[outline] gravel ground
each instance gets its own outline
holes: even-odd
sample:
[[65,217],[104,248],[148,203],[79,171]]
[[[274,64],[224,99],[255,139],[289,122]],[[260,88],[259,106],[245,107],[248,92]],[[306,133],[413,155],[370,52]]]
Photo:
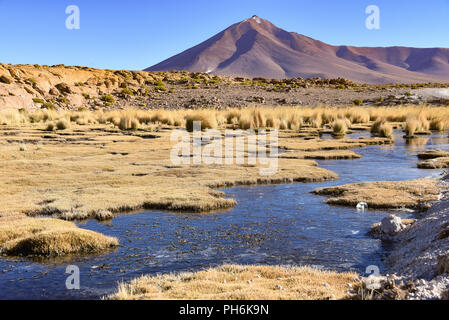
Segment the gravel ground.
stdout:
[[260,87],[238,86],[223,87],[223,85],[206,89],[202,88],[196,90],[192,90],[176,87],[174,93],[164,93],[152,94],[147,105],[153,108],[196,108],[204,106],[221,108],[236,107],[244,107],[254,103],[267,106],[300,105],[308,106],[325,105],[340,106],[353,105],[354,100],[376,100],[380,98],[386,99],[390,96],[403,95],[411,89],[397,89],[393,88],[387,90],[355,89],[339,90],[327,88],[295,88],[288,92],[270,91]]

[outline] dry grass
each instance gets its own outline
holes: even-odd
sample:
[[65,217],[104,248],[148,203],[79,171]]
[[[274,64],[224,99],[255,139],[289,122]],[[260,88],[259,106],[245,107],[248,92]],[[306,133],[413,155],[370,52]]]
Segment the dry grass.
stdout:
[[366,202],[370,208],[387,209],[410,208],[412,209],[424,206],[429,202],[438,200],[440,192],[440,186],[438,181],[429,179],[417,179],[419,180],[402,181],[370,182],[318,189],[314,191],[315,194],[333,197],[325,202],[332,205],[339,205],[355,207],[359,202]]
[[350,288],[349,284],[356,286],[358,276],[353,273],[339,273],[322,271],[306,267],[254,266],[225,265],[221,267],[206,270],[194,273],[187,273],[140,277],[128,283],[121,283],[116,293],[105,298],[116,300],[187,300],[310,300],[324,300],[347,299],[352,298],[347,293]]
[[434,150],[429,150],[422,152],[418,154],[418,158],[423,160],[440,158],[441,157],[449,157],[449,152],[441,150],[442,149],[438,149]]
[[379,137],[383,137],[392,139],[394,136],[393,137],[394,131],[392,127],[391,124],[387,123],[383,123],[379,128]]
[[119,245],[117,238],[108,237],[98,233],[77,228],[73,223],[55,219],[31,218],[21,215],[8,215],[6,216],[0,216],[0,254],[28,256],[30,255],[47,256],[61,256],[73,254],[92,254],[101,252]]
[[411,138],[412,138],[417,134],[431,134],[430,129],[430,123],[427,118],[424,114],[420,114],[417,119],[415,116],[408,117],[404,126],[403,127],[404,132],[406,133],[406,137]]
[[[337,174],[318,167],[314,161],[299,159],[279,159],[279,172],[273,176],[264,177],[260,175],[260,169],[268,165],[173,165],[170,159],[171,150],[175,143],[170,141],[171,129],[164,130],[160,128],[155,132],[144,129],[136,131],[120,131],[114,128],[114,124],[81,126],[73,124],[70,130],[58,131],[49,133],[44,131],[45,122],[20,128],[4,127],[0,131],[0,158],[2,162],[0,185],[3,203],[2,211],[13,214],[50,215],[67,220],[92,217],[104,220],[118,213],[142,209],[163,209],[181,211],[204,212],[232,207],[236,202],[213,189],[219,187],[271,183],[314,182],[337,179]],[[304,143],[310,145],[309,141],[300,138],[288,143],[293,147],[300,146]],[[332,143],[325,143],[326,150],[332,150]],[[348,143],[347,148],[358,145]],[[280,142],[288,139],[280,137]],[[320,150],[320,144],[316,148]]]
[[59,120],[56,124],[56,128],[59,130],[65,130],[69,128],[71,124],[69,123],[71,122],[66,120],[66,119],[63,119]]
[[394,131],[392,125],[389,123],[383,118],[382,118],[375,121],[370,130],[373,135],[376,136],[381,137],[388,138],[392,139],[393,137]]
[[418,164],[418,168],[423,169],[440,169],[449,168],[449,157],[438,157],[440,158],[431,159],[423,161],[419,163]]
[[435,119],[431,119],[429,126],[430,126],[430,130],[439,132],[443,132],[447,130],[448,126],[448,124],[447,120],[444,120],[440,118],[433,118]]
[[405,132],[407,137],[414,137],[419,127],[419,121],[416,119],[408,119],[404,127],[404,132]]
[[[104,111],[65,111],[41,110],[34,112],[0,111],[0,157],[2,164],[0,175],[0,191],[2,195],[2,212],[11,217],[17,217],[46,215],[65,220],[93,218],[104,220],[112,218],[115,214],[142,209],[163,209],[177,211],[206,212],[233,207],[236,202],[215,188],[243,185],[302,182],[318,182],[338,179],[337,174],[318,167],[316,162],[306,159],[355,159],[360,157],[350,150],[368,145],[393,143],[389,138],[367,138],[331,140],[320,140],[319,134],[330,130],[332,124],[339,122],[352,123],[369,128],[370,122],[380,118],[380,113],[388,121],[400,121],[396,113],[430,120],[447,114],[446,108],[420,108],[402,107],[398,109],[372,108],[255,108],[248,109],[211,110],[162,110],[148,111],[140,110]],[[216,128],[222,131],[226,128],[238,128],[241,121],[245,122],[244,127],[254,128],[269,127],[282,129],[279,133],[279,146],[289,152],[280,155],[278,172],[273,176],[266,177],[260,176],[261,165],[173,165],[170,159],[170,153],[175,143],[169,140],[173,128],[187,126],[193,120],[201,120],[204,128]]]
[[289,151],[285,153],[279,155],[280,158],[291,159],[301,159],[324,160],[353,160],[362,158],[362,156],[358,154],[351,150],[333,150],[329,151],[313,151],[309,152],[297,151]]
[[332,125],[332,135],[336,137],[343,137],[347,134],[348,128],[348,122],[342,119],[341,119],[334,121]]
[[208,129],[212,129],[217,128],[218,124],[216,119],[215,114],[207,111],[202,111],[204,112],[197,112],[193,114],[189,115],[187,115],[185,119],[186,121],[186,130],[190,132],[192,132],[194,128],[194,122],[200,122],[202,131],[203,130]]
[[[273,128],[296,131],[304,127],[322,128],[327,127],[336,127],[336,133],[342,133],[344,120],[346,127],[355,126],[368,126],[379,120],[383,123],[403,123],[405,131],[409,134],[425,133],[430,130],[443,131],[447,129],[448,123],[445,119],[449,119],[449,107],[419,106],[377,107],[329,107],[325,106],[317,107],[255,107],[243,109],[219,110],[204,109],[195,111],[183,110],[156,110],[148,111],[136,109],[127,109],[120,111],[97,111],[93,112],[81,111],[74,111],[58,112],[51,110],[41,110],[31,113],[8,110],[0,112],[0,124],[11,125],[25,125],[30,122],[40,122],[55,121],[65,118],[80,125],[112,123],[118,127],[122,119],[135,119],[140,125],[159,124],[180,127],[186,126],[187,121],[202,121],[205,128],[215,128],[227,125],[239,127],[243,129]],[[129,130],[130,125],[125,125],[123,130]]]
[[[133,110],[128,112],[95,113],[81,112],[72,114],[49,112],[37,112],[31,116],[41,120],[34,123],[0,127],[0,157],[2,164],[0,175],[0,191],[2,195],[2,212],[9,217],[34,220],[27,216],[47,216],[64,220],[95,218],[99,220],[107,220],[119,213],[143,209],[162,209],[175,211],[206,212],[233,207],[237,203],[215,188],[239,185],[304,182],[317,182],[337,179],[339,175],[318,167],[316,162],[305,158],[328,159],[357,158],[356,154],[348,149],[364,146],[370,144],[384,143],[383,139],[354,139],[332,140],[310,139],[310,134],[306,133],[293,137],[288,129],[279,133],[279,144],[287,146],[292,151],[304,152],[302,157],[279,158],[279,170],[274,176],[260,176],[260,169],[268,166],[243,164],[224,165],[172,165],[170,154],[175,142],[170,141],[172,127],[164,128],[162,123],[156,125],[142,113]],[[57,235],[39,236],[38,241],[53,243],[58,239],[63,243],[72,239],[95,243],[95,238],[73,227],[68,233],[58,231]],[[123,118],[129,115],[133,119],[139,119],[140,126],[138,131],[120,130],[116,127]],[[66,130],[46,131],[47,124],[72,119],[70,126]],[[75,249],[59,248],[54,252],[76,252]],[[52,249],[41,249],[33,251],[49,253]],[[83,118],[83,126],[76,123]],[[16,252],[10,246],[7,252]],[[164,120],[160,113],[157,121]],[[4,228],[14,228],[5,223]],[[85,247],[78,252],[89,250]],[[108,118],[118,123],[108,122]],[[249,156],[246,149],[243,155]],[[143,121],[150,121],[147,126]]]
[[121,118],[120,117],[119,128],[122,130],[134,130],[134,131],[138,130],[139,126],[139,120],[131,116],[127,115]]
[[441,169],[448,168],[449,166],[449,152],[444,151],[439,149],[435,150],[428,150],[424,152],[422,152],[418,154],[418,158],[423,161],[419,162],[418,164],[418,168],[423,169]]

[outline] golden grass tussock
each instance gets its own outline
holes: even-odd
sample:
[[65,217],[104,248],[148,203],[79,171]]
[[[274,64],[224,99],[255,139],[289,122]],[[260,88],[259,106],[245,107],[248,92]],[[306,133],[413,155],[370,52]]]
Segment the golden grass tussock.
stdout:
[[374,136],[393,139],[394,135],[394,131],[392,125],[389,123],[383,118],[378,118],[373,124],[371,127],[370,131]]
[[278,129],[279,127],[279,119],[275,118],[275,117],[271,115],[267,117],[266,124],[267,128],[274,129]]
[[209,129],[214,129],[218,126],[216,118],[214,113],[213,112],[203,111],[198,111],[194,113],[187,115],[186,120],[186,130],[190,132],[194,131],[194,123],[196,122],[200,122],[201,124],[201,128],[202,130]]
[[353,298],[347,291],[358,284],[358,275],[354,273],[339,273],[315,269],[308,267],[254,266],[225,265],[219,267],[193,273],[185,273],[150,276],[143,276],[126,283],[120,283],[117,291],[104,299],[117,300],[244,300],[336,300]]
[[135,131],[139,129],[139,126],[140,124],[138,119],[130,115],[126,115],[121,118],[120,119],[119,125],[120,130],[131,130]]
[[28,122],[28,114],[24,112],[22,112],[15,110],[4,110],[0,112],[0,125],[20,125],[24,124]]
[[248,115],[245,115],[241,116],[238,123],[238,127],[243,130],[247,130],[255,127],[255,125],[252,118]]
[[365,109],[357,109],[352,112],[350,111],[346,114],[346,118],[348,118],[351,122],[353,124],[365,124],[370,122],[371,118],[371,116],[369,110]]
[[291,130],[295,131],[300,130],[303,125],[303,118],[297,113],[299,112],[294,112],[289,116],[288,121],[288,129]]
[[346,121],[342,119],[338,119],[340,120],[335,120],[332,124],[332,135],[336,137],[343,137],[347,134],[348,128],[348,126],[347,121]]
[[30,123],[36,123],[57,121],[64,118],[77,125],[105,124],[110,123],[119,127],[121,118],[136,118],[141,126],[156,125],[163,125],[179,127],[183,127],[187,125],[188,120],[196,119],[204,122],[205,126],[213,128],[231,126],[247,129],[270,128],[295,131],[305,127],[317,128],[330,127],[337,121],[342,120],[346,121],[348,127],[354,126],[373,125],[373,122],[381,121],[392,124],[403,123],[407,135],[422,134],[427,133],[431,130],[436,131],[442,131],[447,130],[448,125],[445,119],[449,118],[449,107],[418,106],[374,107],[339,107],[332,108],[327,106],[309,107],[281,107],[255,106],[250,108],[242,109],[219,110],[203,109],[194,111],[180,110],[167,110],[163,109],[150,111],[134,109],[116,110],[100,110],[93,112],[83,110],[73,111],[39,110],[31,112],[12,110],[5,110],[0,112],[0,125],[14,125],[21,126]]
[[229,111],[225,114],[225,116],[227,124],[231,125],[233,124],[235,125],[239,123],[241,115],[241,110],[237,109],[233,109]]
[[376,136],[379,135],[380,129],[381,126],[386,123],[386,120],[383,118],[377,118],[371,127],[370,131],[372,134]]
[[56,125],[52,122],[50,123],[48,123],[45,129],[47,131],[54,131],[56,129]]
[[108,237],[92,231],[80,229],[73,223],[55,219],[37,218],[32,218],[21,215],[0,216],[0,254],[16,256],[45,256],[49,257],[70,255],[77,254],[95,254],[118,246],[118,241],[116,238]]
[[59,120],[56,124],[57,131],[58,130],[64,130],[69,129],[71,125],[70,121],[67,121],[66,119],[63,119]]
[[439,132],[443,132],[447,130],[448,126],[448,122],[440,118],[436,118],[431,120],[429,126],[430,126],[430,130]]
[[388,123],[384,123],[379,127],[378,136],[381,137],[393,139],[394,137],[394,131],[392,126]]
[[262,109],[255,109],[253,110],[252,111],[252,120],[253,128],[265,128],[266,126],[266,118],[264,113]]
[[407,137],[414,137],[419,128],[420,124],[418,120],[413,118],[409,119],[408,118],[403,129],[406,134]]
[[413,209],[420,208],[425,208],[430,202],[438,200],[441,189],[442,188],[437,180],[427,179],[417,179],[419,180],[401,181],[370,182],[326,188],[321,188],[314,191],[315,194],[331,197],[325,202],[332,205],[338,205],[355,207],[359,202],[366,202],[370,208],[381,209],[390,209],[409,208]]

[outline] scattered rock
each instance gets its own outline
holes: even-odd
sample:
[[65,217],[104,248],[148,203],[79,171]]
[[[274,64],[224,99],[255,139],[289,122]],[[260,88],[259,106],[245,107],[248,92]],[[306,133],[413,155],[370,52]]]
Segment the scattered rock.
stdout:
[[439,275],[447,273],[449,273],[449,254],[447,254],[438,257],[438,269],[437,274]]
[[54,88],[52,88],[49,90],[49,94],[52,95],[56,95],[54,96],[59,95],[59,91]]
[[278,290],[285,290],[285,288],[279,285],[276,285],[275,289]]
[[1,83],[10,84],[12,83],[12,79],[10,77],[3,75],[0,76],[0,81]]
[[68,94],[72,93],[72,91],[68,85],[64,83],[60,83],[55,86],[58,89],[60,93],[64,94]]
[[438,240],[442,240],[448,238],[449,236],[449,223],[446,223],[441,229],[440,234],[439,232]]
[[401,218],[394,215],[390,215],[382,220],[379,231],[382,233],[392,236],[398,233],[406,228],[406,226],[402,223],[402,219]]

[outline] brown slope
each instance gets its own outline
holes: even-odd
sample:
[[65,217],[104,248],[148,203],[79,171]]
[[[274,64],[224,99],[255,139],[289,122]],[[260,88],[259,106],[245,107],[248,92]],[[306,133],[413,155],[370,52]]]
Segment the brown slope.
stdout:
[[333,46],[296,33],[288,32],[277,27],[268,21],[255,16],[239,23],[235,24],[206,41],[158,64],[145,70],[148,71],[158,71],[185,70],[195,72],[209,72],[233,76],[277,78],[314,77],[329,78],[343,77],[357,82],[376,83],[399,82],[449,82],[449,49],[439,48],[432,48],[426,49],[402,47],[365,47]]

